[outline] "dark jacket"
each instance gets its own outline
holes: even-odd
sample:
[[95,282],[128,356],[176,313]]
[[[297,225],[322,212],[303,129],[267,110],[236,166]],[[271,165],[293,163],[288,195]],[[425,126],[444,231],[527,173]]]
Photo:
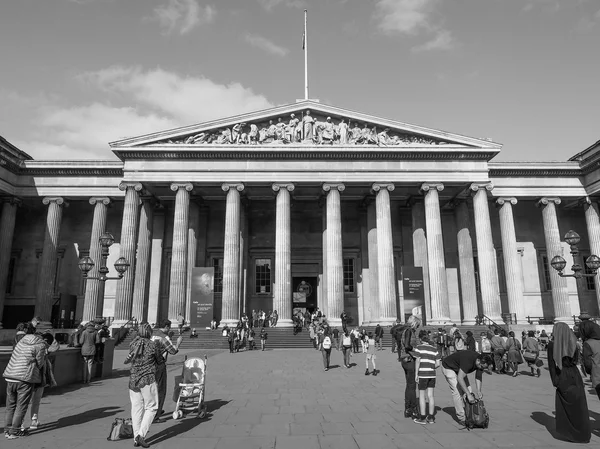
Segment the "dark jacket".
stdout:
[[83,332],[79,335],[79,343],[81,346],[81,354],[84,356],[91,356],[95,355],[96,351],[96,344],[100,342],[100,338],[95,328],[92,324],[88,324]]

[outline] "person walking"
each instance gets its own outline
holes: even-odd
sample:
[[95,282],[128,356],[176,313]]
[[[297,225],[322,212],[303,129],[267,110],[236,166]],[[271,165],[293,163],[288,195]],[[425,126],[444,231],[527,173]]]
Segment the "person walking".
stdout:
[[[416,376],[415,380],[418,386],[419,394],[419,407],[420,415],[412,420],[419,424],[431,424],[435,422],[435,410],[434,389],[436,385],[436,368],[440,367],[441,359],[441,355],[439,351],[431,342],[426,331],[422,330],[419,334],[420,343],[415,350],[416,357],[415,368]],[[428,411],[426,408],[426,394],[429,405]]]
[[268,335],[264,327],[262,327],[261,330],[260,334],[261,346],[261,350],[264,351],[265,349],[266,343],[268,336]]
[[[471,351],[458,351],[443,359],[442,364],[442,372],[449,386],[454,404],[456,416],[459,423],[465,425],[465,415],[463,399],[463,394],[466,395],[466,400],[472,403],[483,397],[482,392],[483,371],[486,371],[492,364],[491,356]],[[475,372],[475,391],[474,393],[469,382],[468,375]]]
[[334,327],[331,333],[333,338],[333,345],[339,352],[340,348],[340,339],[339,335],[340,333],[338,329]]
[[531,375],[535,376],[537,371],[537,377],[541,377],[541,371],[536,362],[538,361],[539,357],[539,344],[535,336],[535,332],[531,330],[527,332],[527,336],[523,343],[523,357],[528,366],[531,370]]
[[491,344],[494,361],[494,368],[497,374],[505,373],[503,359],[504,355],[506,351],[505,348],[504,341],[500,335],[498,329],[494,329],[494,335],[491,339]]
[[377,348],[377,350],[383,350],[383,346],[382,348],[383,342],[384,332],[382,327],[381,327],[379,323],[376,325],[374,337]]
[[8,439],[14,439],[28,435],[28,431],[21,429],[33,392],[34,385],[41,382],[41,369],[45,366],[47,354],[45,342],[40,335],[35,334],[35,327],[30,323],[26,323],[24,327],[25,336],[22,337],[15,347],[3,375],[6,381],[6,401],[4,435]]
[[600,326],[597,324],[589,320],[583,320],[579,326],[579,332],[583,341],[583,363],[585,370],[591,377],[592,386],[600,399]]
[[342,327],[343,334],[344,333],[346,333],[347,329],[348,316],[346,312],[344,311],[343,311],[340,316]]
[[322,353],[324,368],[324,372],[329,370],[331,350],[333,344],[329,333],[329,329],[325,329],[319,336],[319,347]]
[[344,361],[344,365],[346,368],[350,368],[350,359],[352,351],[352,342],[350,334],[347,328],[343,334],[342,339],[342,348]]
[[172,322],[167,319],[162,322],[162,327],[153,334],[151,339],[157,346],[161,357],[157,364],[156,371],[156,379],[158,395],[158,409],[155,417],[155,421],[160,422],[160,417],[165,413],[163,408],[166,396],[167,388],[167,370],[166,366],[168,357],[169,354],[173,355],[177,354],[184,336],[179,335],[175,345],[173,345],[169,335],[171,332],[171,328]]
[[459,351],[467,349],[466,346],[464,339],[462,335],[459,330],[457,330],[453,333],[454,341],[454,347],[455,351]]
[[377,376],[380,371],[376,369],[376,344],[373,333],[369,332],[366,339],[366,355],[365,362],[366,368],[365,375],[369,375],[369,363],[370,361],[373,367],[372,372],[373,376]]
[[185,323],[185,319],[183,315],[183,312],[180,312],[177,318],[177,321],[179,333],[180,335],[182,334]]
[[521,343],[516,339],[513,331],[510,330],[506,348],[507,350],[507,364],[513,371],[512,377],[517,377],[519,373],[518,372],[518,365],[524,362],[523,361],[521,353]]
[[83,359],[83,384],[90,384],[92,377],[92,372],[96,351],[96,344],[100,343],[100,338],[93,323],[89,322],[86,326],[84,331],[79,335],[79,343],[81,347],[81,352]]
[[159,347],[151,339],[153,332],[151,326],[147,323],[141,323],[138,328],[138,334],[130,344],[129,353],[123,363],[131,365],[129,384],[129,393],[131,405],[131,414],[134,437],[134,446],[146,448],[151,446],[144,440],[158,410],[158,389],[156,381],[156,369],[162,358]]
[[480,352],[484,354],[487,354],[492,355],[492,347],[487,333],[485,332],[481,332],[480,337],[481,337]]
[[466,336],[465,345],[466,349],[469,350],[477,352],[477,348],[476,341],[473,335],[472,331],[468,330],[466,333],[467,338]]
[[566,323],[559,322],[554,325],[552,334],[553,340],[548,343],[547,351],[549,372],[552,383],[556,390],[555,397],[555,411],[556,432],[563,438],[574,443],[588,443],[591,438],[591,428],[584,384],[577,366],[578,353],[576,336]]
[[407,325],[400,335],[398,347],[399,357],[401,361],[402,367],[405,373],[406,384],[405,391],[405,405],[404,418],[414,418],[418,417],[418,404],[416,394],[415,357],[410,353],[418,346],[418,341],[416,333],[421,324],[421,319],[412,314],[407,321]]

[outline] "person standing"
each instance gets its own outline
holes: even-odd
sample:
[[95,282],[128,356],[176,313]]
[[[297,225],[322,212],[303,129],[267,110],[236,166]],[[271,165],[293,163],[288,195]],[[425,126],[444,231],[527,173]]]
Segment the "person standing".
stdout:
[[340,348],[340,342],[339,331],[337,328],[333,328],[332,334],[333,338],[333,344],[337,351],[338,350],[339,352]]
[[331,337],[330,337],[328,329],[326,329],[319,335],[319,346],[321,350],[323,358],[324,371],[329,371],[330,357],[332,345]]
[[96,344],[100,343],[100,338],[93,323],[89,322],[86,326],[84,331],[79,335],[79,343],[81,347],[81,353],[84,361],[83,366],[83,383],[86,384],[90,383],[92,378],[92,372],[96,350]]
[[158,390],[156,380],[156,367],[162,358],[159,347],[151,340],[153,333],[151,326],[147,323],[141,323],[138,329],[138,334],[130,345],[129,353],[124,362],[126,364],[131,364],[131,369],[129,383],[129,393],[131,405],[131,413],[134,438],[134,446],[140,446],[144,448],[150,447],[145,438],[153,421],[158,408]]
[[167,370],[166,366],[168,357],[169,354],[173,355],[177,354],[184,336],[179,335],[175,345],[173,345],[169,335],[171,331],[172,322],[168,319],[163,321],[162,326],[156,333],[152,335],[152,340],[156,345],[161,355],[161,359],[157,362],[156,373],[156,379],[158,395],[158,408],[155,419],[157,422],[164,412],[163,408],[167,389]]
[[52,334],[48,332],[41,334],[46,346],[47,355],[45,364],[41,370],[41,382],[34,385],[32,396],[30,403],[31,408],[30,412],[31,416],[31,424],[29,428],[31,430],[36,430],[39,426],[39,411],[40,405],[45,389],[56,386],[56,382],[53,373],[53,368],[50,355],[58,351],[59,345],[55,340]]
[[229,329],[227,334],[227,338],[229,347],[230,353],[233,353],[234,351],[235,335],[236,337],[237,331],[238,330],[233,329]]
[[264,351],[265,349],[266,343],[268,336],[268,335],[264,327],[262,327],[261,330],[260,334],[261,346],[261,350]]
[[583,341],[583,363],[585,370],[591,377],[592,385],[600,399],[600,326],[597,324],[589,320],[585,320],[580,323],[579,328],[579,332]]
[[492,353],[492,348],[491,343],[486,332],[481,332],[480,336],[481,338],[480,352],[484,354],[488,354],[491,355]]
[[[492,361],[490,356],[471,351],[458,351],[445,358],[442,362],[442,372],[450,388],[455,408],[456,416],[460,424],[465,425],[465,416],[464,405],[462,396],[465,394],[468,401],[472,403],[483,397],[482,390],[482,385],[483,371],[487,370],[491,365]],[[474,393],[469,382],[468,374],[475,372],[475,386],[476,390]]]
[[343,333],[346,333],[347,328],[347,324],[348,318],[347,313],[344,311],[343,311],[340,316],[341,321],[342,325],[342,329]]
[[272,327],[275,327],[277,325],[278,319],[278,314],[277,310],[274,310],[271,317],[272,323]]
[[376,367],[376,346],[374,337],[373,333],[369,332],[366,341],[366,355],[365,362],[366,368],[365,375],[369,375],[369,360],[373,367],[372,373],[375,377],[379,372]]
[[252,311],[252,327],[258,327],[258,315],[256,310],[254,308]]
[[407,321],[407,326],[402,332],[398,347],[399,357],[401,361],[402,367],[405,373],[406,384],[405,391],[405,405],[404,418],[414,418],[418,417],[418,404],[416,394],[416,388],[415,359],[411,353],[413,349],[417,347],[418,343],[416,332],[421,324],[421,319],[412,314]]
[[343,334],[342,339],[342,348],[344,361],[344,365],[346,368],[350,368],[350,358],[352,350],[352,341],[347,328],[346,330]]
[[465,341],[465,345],[467,350],[475,351],[476,352],[477,351],[476,342],[474,337],[472,331],[468,330],[466,333],[467,337]]
[[383,350],[383,346],[382,348],[383,342],[384,332],[382,327],[381,327],[379,323],[376,325],[374,339],[376,344],[377,350]]
[[[441,356],[440,352],[431,342],[426,331],[422,330],[419,334],[420,343],[415,350],[416,357],[415,368],[416,376],[415,380],[418,386],[419,394],[419,407],[420,415],[412,420],[419,424],[431,424],[435,422],[435,410],[434,389],[436,385],[436,368],[440,367]],[[426,410],[426,394],[430,409]]]
[[28,432],[21,429],[33,392],[34,385],[41,382],[41,369],[45,366],[47,353],[46,344],[40,335],[35,334],[35,328],[30,322],[25,324],[24,329],[26,335],[19,341],[12,352],[9,362],[3,374],[6,381],[7,387],[4,434],[7,439],[15,439],[21,436],[27,436]]
[[591,438],[591,428],[584,384],[577,366],[578,353],[576,336],[566,323],[559,322],[553,325],[553,340],[549,342],[547,350],[549,374],[553,385],[556,389],[555,399],[556,415],[556,432],[563,438],[569,441],[579,443],[588,443]]

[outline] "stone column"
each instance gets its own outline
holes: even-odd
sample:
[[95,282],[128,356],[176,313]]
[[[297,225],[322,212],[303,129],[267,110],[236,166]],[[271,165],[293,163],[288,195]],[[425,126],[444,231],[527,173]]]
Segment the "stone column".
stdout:
[[507,290],[509,312],[516,314],[517,323],[524,323],[526,318],[525,313],[523,290],[522,268],[518,251],[512,206],[517,204],[517,199],[513,197],[507,198],[497,198],[496,203],[499,208],[500,225]]
[[[422,267],[425,301],[425,308],[427,320],[431,319],[431,299],[429,275],[428,252],[426,229],[426,223],[424,203],[420,198],[412,202],[411,213],[412,223],[413,259],[414,267]],[[402,322],[406,322],[404,312],[401,317]]]
[[389,192],[395,189],[394,184],[388,183],[373,183],[372,189],[376,194],[377,249],[377,260],[380,320],[382,325],[386,325],[393,324],[397,318],[396,289],[396,281],[394,263],[391,211]]
[[191,310],[191,304],[192,278],[193,270],[197,265],[197,257],[198,237],[197,235],[199,227],[199,206],[196,200],[191,200],[189,207],[188,243],[187,273],[186,292],[186,316],[190,322],[192,321]]
[[152,231],[152,239],[150,261],[150,272],[148,302],[148,323],[157,323],[164,318],[161,312],[163,309],[160,299],[161,285],[161,278],[163,258],[163,243],[165,239],[165,230],[166,224],[165,209],[160,203],[156,203],[155,207]]
[[[600,256],[600,216],[598,204],[587,196],[583,201],[590,249],[591,253]],[[600,310],[600,288],[599,275],[597,274],[594,278],[596,289],[595,291],[599,310]]]
[[151,251],[155,202],[153,197],[145,196],[140,199],[142,199],[142,205],[140,211],[135,272],[135,279],[134,286],[132,316],[141,321],[146,322],[148,318],[149,288],[149,280],[151,261]]
[[450,321],[449,310],[449,302],[445,262],[441,217],[438,192],[444,189],[443,183],[425,183],[420,187],[425,196],[424,202],[425,206],[428,262],[429,270],[429,277],[431,301],[431,315],[428,319],[428,324],[442,324]]
[[278,326],[288,327],[292,326],[292,284],[291,261],[291,222],[290,218],[291,212],[291,205],[290,194],[295,188],[294,184],[288,183],[274,183],[271,188],[277,193],[276,202],[276,225],[275,248],[275,273],[274,302],[273,309],[277,310],[279,318],[278,322]]
[[138,230],[139,210],[140,200],[139,193],[142,189],[142,184],[131,182],[122,182],[119,186],[120,190],[125,191],[125,197],[121,232],[120,247],[120,257],[124,257],[130,264],[122,279],[117,281],[116,295],[115,299],[114,320],[111,327],[119,327],[132,318],[133,293],[135,277],[136,253],[136,235]]
[[338,183],[325,183],[322,188],[327,194],[326,206],[327,208],[327,245],[326,249],[327,253],[327,299],[328,309],[326,315],[329,322],[332,326],[341,326],[341,321],[340,316],[344,309],[343,263],[342,231],[341,208],[341,202],[340,193],[345,190],[344,184]]
[[239,313],[240,309],[239,305],[240,273],[240,239],[241,217],[241,203],[240,192],[244,190],[244,185],[240,183],[238,184],[222,184],[222,191],[227,192],[226,207],[224,247],[223,274],[222,309],[222,313],[221,324],[236,325],[239,320]]
[[[175,323],[179,314],[185,315],[187,283],[187,263],[189,212],[190,193],[193,188],[192,183],[172,183],[170,189],[176,193],[173,232],[172,252],[169,297],[169,319]],[[186,320],[189,321],[189,317],[185,316]]]
[[68,205],[62,197],[45,197],[42,201],[44,205],[48,206],[43,252],[41,258],[41,267],[39,273],[39,278],[37,282],[35,310],[34,315],[40,317],[42,321],[41,328],[51,327],[51,317],[55,284],[55,278],[57,263],[57,251],[60,239],[60,230],[62,218],[63,207]]
[[2,214],[0,220],[0,329],[2,329],[2,322],[5,298],[8,278],[8,271],[10,262],[13,240],[17,209],[21,202],[18,198],[0,198],[0,202],[2,202]]
[[[546,252],[549,264],[553,257],[557,255],[562,255],[562,250],[558,223],[556,211],[556,205],[561,204],[561,199],[553,197],[544,197],[537,202],[537,206],[542,208],[542,214],[545,240],[546,244]],[[559,276],[557,271],[550,266],[549,268],[552,291],[552,295],[554,312],[554,318],[555,322],[561,322],[572,323],[572,316],[569,294],[566,279]]]
[[328,314],[328,305],[327,282],[327,231],[328,233],[327,224],[327,211],[326,196],[319,199],[319,208],[321,209],[322,217],[322,251],[323,255],[322,268],[322,276],[320,284],[322,284],[320,296],[318,296],[318,307],[324,314]]
[[[95,206],[94,210],[92,227],[89,250],[89,256],[95,264],[88,274],[89,277],[99,277],[99,268],[102,262],[102,248],[99,240],[101,236],[105,231],[108,207],[111,201],[109,197],[93,197],[89,199],[89,204]],[[95,279],[87,278],[85,286],[85,294],[83,315],[82,317],[83,321],[90,321],[103,316],[105,282]]]
[[456,206],[455,211],[455,216],[457,227],[457,234],[459,265],[462,300],[463,316],[462,325],[475,325],[475,318],[478,314],[476,283],[473,252],[473,244],[470,229],[470,220],[468,207],[466,201],[460,200]]
[[376,206],[375,202],[370,201],[367,207],[368,251],[369,279],[369,299],[368,304],[371,310],[369,312],[369,322],[376,325],[381,315],[379,300],[379,286],[378,263],[378,239],[377,216]]
[[489,183],[478,184],[474,183],[469,187],[472,191],[477,247],[477,252],[483,313],[489,318],[497,323],[502,324],[501,309],[496,255],[493,242],[487,192],[493,190],[493,185]]

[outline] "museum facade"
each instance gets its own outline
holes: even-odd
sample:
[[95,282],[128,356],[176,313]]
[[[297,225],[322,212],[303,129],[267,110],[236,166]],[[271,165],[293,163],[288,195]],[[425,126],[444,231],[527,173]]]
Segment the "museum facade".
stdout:
[[[545,320],[571,321],[583,310],[598,316],[599,292],[597,277],[564,278],[549,263],[558,254],[567,261],[567,273],[573,263],[583,264],[590,254],[600,254],[600,225],[597,201],[600,184],[600,142],[562,162],[493,162],[502,146],[493,142],[402,123],[306,100],[293,104],[110,143],[117,160],[77,161],[36,160],[0,137],[0,320],[5,329],[36,315],[56,326],[69,327],[73,322],[109,316],[116,327],[133,317],[155,323],[164,318],[190,317],[194,267],[213,267],[214,316],[223,323],[235,323],[243,312],[278,310],[280,325],[290,325],[293,311],[318,307],[336,325],[343,310],[361,323],[389,324],[421,305],[429,324],[474,323],[478,316],[521,323]],[[83,256],[95,261],[89,277],[97,277],[102,258],[99,237],[106,231],[115,237],[108,256],[109,277],[118,277],[113,264],[122,256],[131,264],[121,280],[83,280],[78,264]],[[580,234],[579,253],[574,258],[562,237],[572,228]],[[421,295],[406,291],[421,282]]]

